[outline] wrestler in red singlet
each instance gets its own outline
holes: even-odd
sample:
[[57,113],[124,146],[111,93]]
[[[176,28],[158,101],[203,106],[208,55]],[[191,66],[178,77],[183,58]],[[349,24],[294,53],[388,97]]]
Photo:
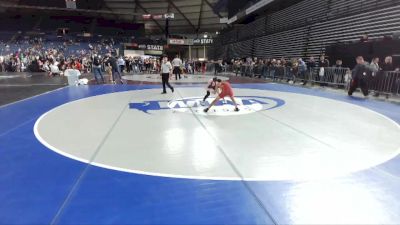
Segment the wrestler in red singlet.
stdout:
[[228,97],[232,97],[234,96],[233,91],[231,85],[227,82],[221,82],[220,86],[219,88],[221,89],[221,93],[219,95],[220,98]]
[[233,92],[231,85],[227,82],[222,82],[219,78],[217,81],[217,88],[221,90],[217,97],[214,100],[209,107],[204,109],[204,112],[207,113],[212,106],[213,106],[221,99],[228,96],[231,99],[235,106],[235,111],[239,111],[239,109],[235,100]]

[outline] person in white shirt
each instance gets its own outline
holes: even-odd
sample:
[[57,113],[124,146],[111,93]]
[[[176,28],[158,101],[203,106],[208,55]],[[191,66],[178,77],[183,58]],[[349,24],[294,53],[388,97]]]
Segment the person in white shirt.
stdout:
[[215,78],[209,80],[207,84],[206,90],[207,92],[203,99],[203,102],[202,100],[201,105],[203,105],[204,107],[206,99],[210,96],[211,92],[212,94],[216,94],[216,87],[217,77],[213,77]]
[[176,80],[178,80],[178,76],[180,80],[181,78],[181,70],[182,64],[183,64],[181,59],[180,59],[178,55],[177,54],[175,58],[172,62],[173,70],[173,72],[175,75]]
[[118,67],[120,73],[123,73],[125,64],[125,61],[121,55],[117,61]]
[[68,83],[70,86],[79,85],[79,77],[81,74],[79,70],[77,70],[75,65],[72,65],[72,67],[66,70],[65,70],[64,74],[68,79]]
[[170,85],[169,80],[169,79],[172,74],[172,69],[173,69],[171,64],[166,56],[164,56],[162,60],[161,69],[161,74],[162,80],[163,90],[162,94],[166,94],[166,86],[167,86],[172,90],[170,91],[174,92],[174,88]]
[[55,63],[53,63],[49,65],[50,69],[49,75],[52,76],[61,75],[60,71],[58,67]]

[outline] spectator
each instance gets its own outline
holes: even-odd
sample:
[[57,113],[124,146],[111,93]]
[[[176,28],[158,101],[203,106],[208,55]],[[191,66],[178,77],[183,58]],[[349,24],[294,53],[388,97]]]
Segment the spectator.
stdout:
[[51,65],[50,63],[50,67],[49,65],[50,69],[49,76],[52,76],[61,75],[61,73],[58,67],[54,61]]
[[370,64],[370,67],[373,73],[372,75],[375,76],[380,70],[381,69],[379,65],[379,59],[380,61],[379,57],[374,57]]
[[317,77],[317,81],[320,81],[320,85],[322,86],[326,86],[327,85],[325,81],[326,80],[325,75],[325,68],[329,67],[329,61],[324,57],[326,56],[322,55],[320,56],[320,60],[318,64],[319,70],[319,76]]
[[105,84],[104,78],[101,71],[101,67],[100,56],[94,55],[93,58],[93,71],[96,82],[97,84],[101,83],[99,81],[99,76],[101,79],[103,84],[104,82]]
[[117,59],[113,56],[111,54],[108,58],[107,63],[111,68],[112,79],[114,84],[118,83],[123,84],[122,78],[121,76],[121,72],[120,74],[119,69],[117,63]]
[[374,96],[377,97],[379,96],[379,92],[377,91],[375,91],[379,89],[379,82],[380,84],[382,74],[380,73],[379,73],[381,69],[379,65],[379,59],[378,57],[374,57],[370,64],[370,68],[372,72],[372,77],[370,87],[374,90],[375,90]]
[[125,61],[122,56],[120,56],[117,61],[118,69],[120,74],[123,73],[125,65]]
[[304,62],[302,58],[299,58],[298,61],[298,72],[299,76],[302,81],[302,85],[306,85],[307,83],[306,75],[307,67],[306,63]]
[[173,72],[175,76],[176,80],[181,79],[181,73],[182,61],[177,54],[176,57],[173,59],[172,64],[173,68]]
[[340,87],[340,84],[342,84],[345,78],[344,79],[345,73],[343,71],[343,61],[341,59],[337,59],[339,60],[336,60],[336,64],[333,67],[333,82],[338,86],[336,87]]
[[339,68],[343,68],[343,61],[341,59],[337,59],[339,60],[336,60],[336,64],[332,67]]
[[392,58],[391,56],[387,56],[385,59],[385,61],[382,65],[381,67],[383,71],[389,72],[390,71],[395,71],[395,67],[394,67]]

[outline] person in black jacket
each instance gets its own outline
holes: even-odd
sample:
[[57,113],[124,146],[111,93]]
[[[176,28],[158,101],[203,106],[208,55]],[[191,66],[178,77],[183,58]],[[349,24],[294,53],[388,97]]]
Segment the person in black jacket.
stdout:
[[368,66],[361,55],[356,58],[357,64],[355,67],[352,72],[352,79],[348,93],[350,97],[359,86],[364,96],[368,96],[369,91],[368,88],[368,78],[371,72],[370,68]]
[[114,56],[110,56],[107,62],[111,67],[112,71],[112,76],[114,84],[115,83],[119,82],[117,83],[123,84],[121,75],[119,71],[118,65],[117,64],[117,60]]

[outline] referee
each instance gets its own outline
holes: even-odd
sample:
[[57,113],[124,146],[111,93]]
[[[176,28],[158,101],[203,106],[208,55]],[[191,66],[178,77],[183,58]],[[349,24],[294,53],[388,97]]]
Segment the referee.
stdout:
[[169,62],[167,57],[165,56],[164,56],[162,61],[161,68],[161,75],[162,79],[163,91],[161,94],[166,94],[166,85],[170,88],[172,92],[174,92],[174,88],[170,85],[169,80],[169,79],[172,74],[172,66],[170,62]]
[[174,58],[172,62],[173,68],[173,72],[175,75],[176,80],[181,79],[181,68],[183,64],[182,60],[180,59],[178,55],[176,55],[175,60]]

